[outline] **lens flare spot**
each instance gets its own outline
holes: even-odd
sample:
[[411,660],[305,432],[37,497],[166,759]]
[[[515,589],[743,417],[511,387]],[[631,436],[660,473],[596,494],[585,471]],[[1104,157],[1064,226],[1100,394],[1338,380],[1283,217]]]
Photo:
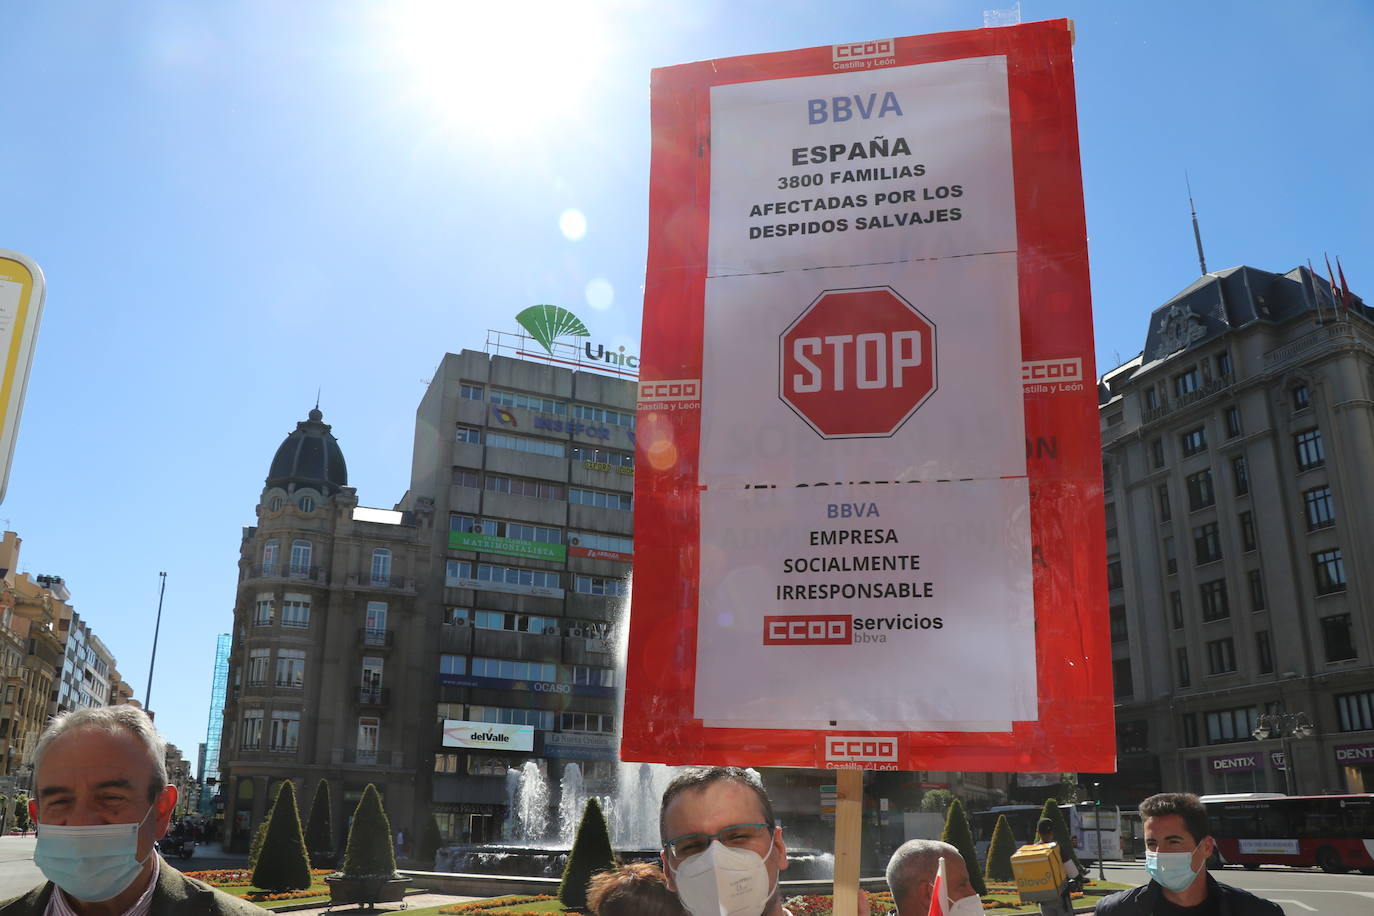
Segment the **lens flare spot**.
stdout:
[[648,451],[648,458],[651,466],[657,470],[666,470],[674,466],[678,459],[678,450],[676,446],[670,439],[660,438],[650,445]]
[[587,222],[583,213],[575,208],[564,211],[559,218],[559,229],[566,238],[573,241],[579,241],[586,235],[587,227]]
[[589,306],[595,310],[604,311],[612,306],[614,299],[614,289],[610,282],[603,278],[598,277],[591,280],[586,286],[584,292],[585,299]]

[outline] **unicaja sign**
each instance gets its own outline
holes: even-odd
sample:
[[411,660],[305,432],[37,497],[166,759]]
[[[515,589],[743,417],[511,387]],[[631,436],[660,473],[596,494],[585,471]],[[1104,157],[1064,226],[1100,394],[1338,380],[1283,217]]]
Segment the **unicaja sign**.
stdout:
[[[569,310],[549,304],[540,304],[525,309],[516,315],[516,321],[545,351],[549,360],[556,362],[569,362],[579,366],[591,363],[597,368],[619,375],[638,376],[639,358],[637,354],[627,353],[624,345],[613,348],[605,344],[583,341],[579,350],[576,342],[565,342],[562,338],[586,338],[592,335],[583,322]],[[556,351],[556,345],[572,349],[573,353]]]

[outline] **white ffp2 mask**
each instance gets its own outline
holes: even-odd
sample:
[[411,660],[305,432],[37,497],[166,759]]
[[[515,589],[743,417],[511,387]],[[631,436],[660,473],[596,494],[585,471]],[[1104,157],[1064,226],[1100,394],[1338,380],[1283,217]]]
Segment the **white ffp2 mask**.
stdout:
[[773,893],[764,859],[751,850],[728,847],[714,839],[708,849],[683,861],[673,872],[679,898],[693,916],[760,916]]

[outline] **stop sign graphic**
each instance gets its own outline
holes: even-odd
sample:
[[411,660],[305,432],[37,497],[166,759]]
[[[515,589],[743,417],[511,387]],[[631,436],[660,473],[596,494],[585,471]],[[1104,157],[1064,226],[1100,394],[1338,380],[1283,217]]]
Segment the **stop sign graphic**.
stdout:
[[928,318],[889,287],[823,291],[780,335],[779,397],[823,438],[885,437],[894,434],[937,388],[935,326]]

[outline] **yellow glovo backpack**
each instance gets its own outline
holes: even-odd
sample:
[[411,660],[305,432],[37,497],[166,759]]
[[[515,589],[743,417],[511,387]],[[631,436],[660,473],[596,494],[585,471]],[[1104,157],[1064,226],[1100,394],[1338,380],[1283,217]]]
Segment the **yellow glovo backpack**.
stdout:
[[1060,899],[1068,881],[1056,843],[1032,843],[1022,847],[1012,855],[1011,860],[1014,878],[1021,902],[1026,903],[1050,902]]

